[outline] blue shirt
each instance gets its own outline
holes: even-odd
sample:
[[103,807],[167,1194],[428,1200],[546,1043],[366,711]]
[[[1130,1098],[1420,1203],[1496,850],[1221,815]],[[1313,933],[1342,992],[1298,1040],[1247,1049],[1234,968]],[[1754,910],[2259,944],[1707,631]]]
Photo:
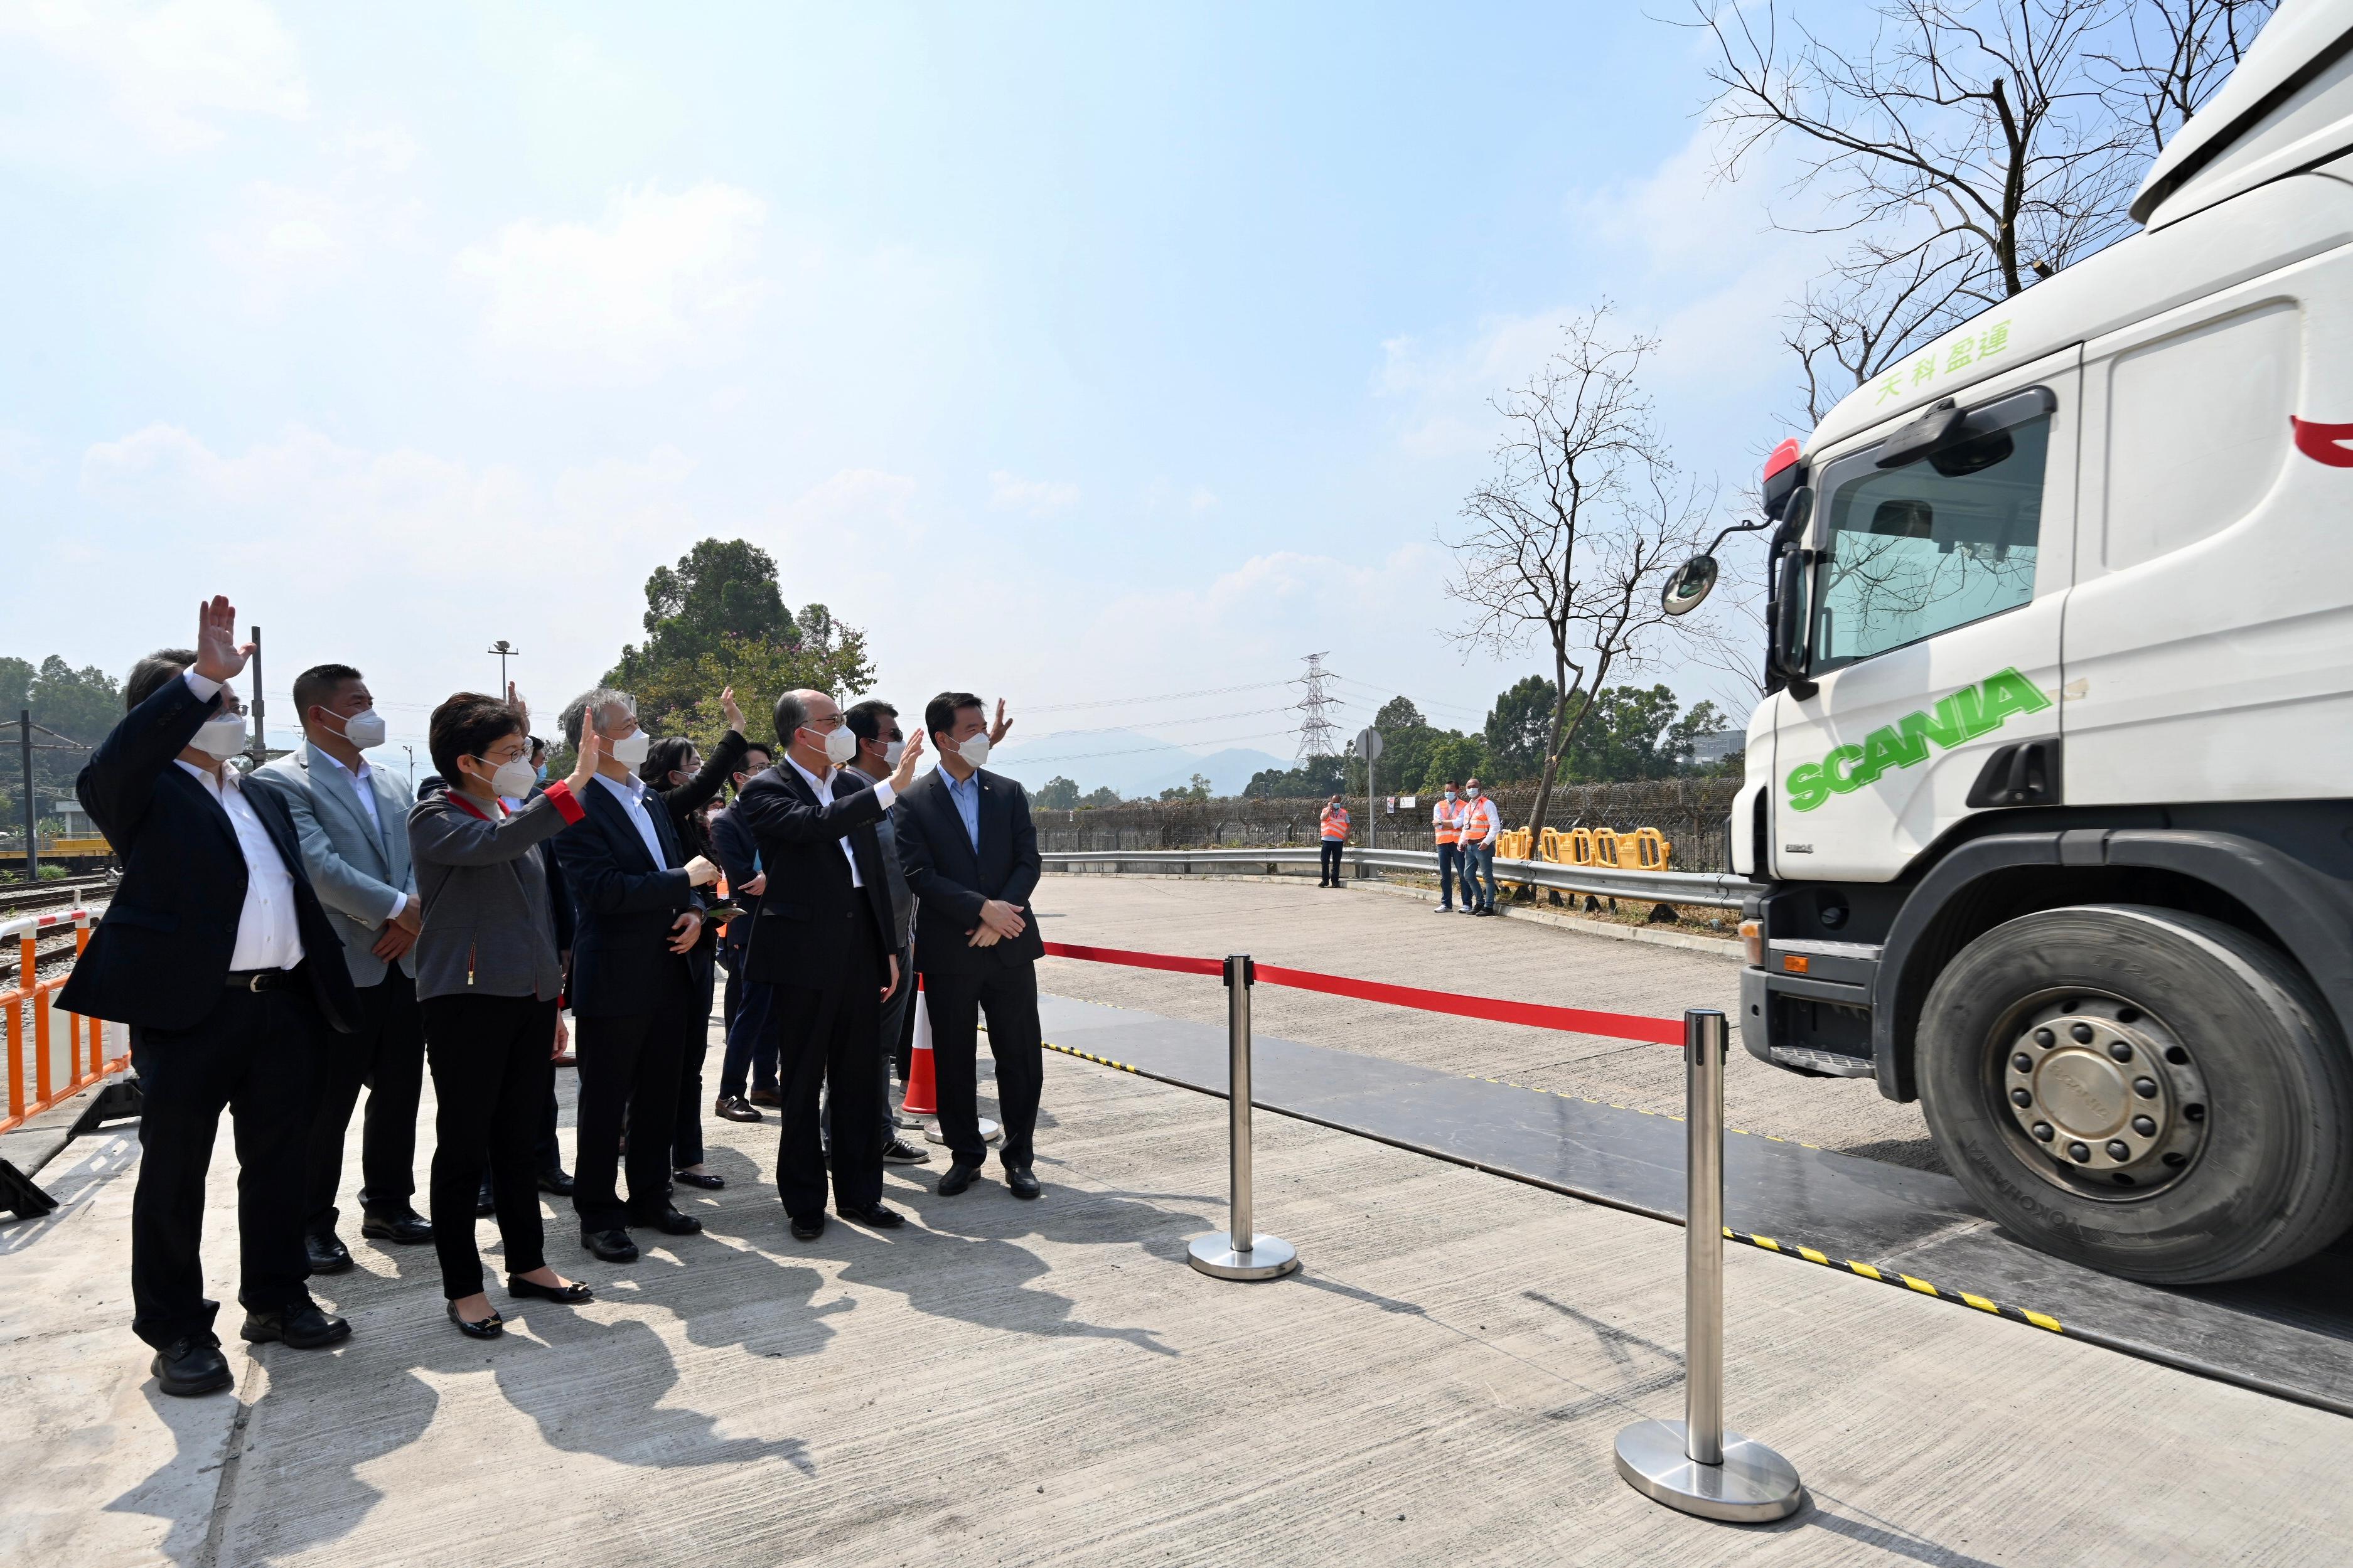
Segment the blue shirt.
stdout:
[[976,855],[978,847],[978,814],[979,808],[977,770],[961,782],[943,770],[948,793],[963,822],[972,847]]
[[658,832],[652,820],[647,802],[648,785],[638,776],[631,774],[625,783],[617,781],[600,772],[595,777],[618,801],[636,829],[654,866],[659,869],[670,869],[659,845]]

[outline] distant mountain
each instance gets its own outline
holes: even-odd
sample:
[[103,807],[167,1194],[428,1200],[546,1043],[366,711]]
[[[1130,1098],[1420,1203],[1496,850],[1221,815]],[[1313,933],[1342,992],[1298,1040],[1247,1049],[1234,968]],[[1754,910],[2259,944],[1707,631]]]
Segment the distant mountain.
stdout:
[[1155,796],[1165,788],[1188,784],[1195,772],[1208,777],[1214,795],[1238,795],[1257,771],[1289,766],[1282,759],[1253,748],[1227,748],[1205,754],[1124,729],[1081,732],[1060,732],[1027,739],[1017,734],[991,756],[990,768],[1014,777],[1034,791],[1057,775],[1071,778],[1086,793],[1106,784],[1124,797]]

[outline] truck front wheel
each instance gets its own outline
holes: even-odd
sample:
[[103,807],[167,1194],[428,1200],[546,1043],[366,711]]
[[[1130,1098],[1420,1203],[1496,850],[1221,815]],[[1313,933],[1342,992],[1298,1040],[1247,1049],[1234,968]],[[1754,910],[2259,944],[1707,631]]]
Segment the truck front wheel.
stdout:
[[1918,1077],[1926,1119],[1952,1172],[1997,1221],[2044,1252],[2126,1277],[2169,1285],[2216,1282],[2274,1271],[2323,1247],[2353,1223],[2353,1065],[2316,988],[2273,947],[2211,919],[2159,908],[2108,904],[2044,910],[2005,922],[1976,939],[1945,970],[1931,988],[1917,1033]]

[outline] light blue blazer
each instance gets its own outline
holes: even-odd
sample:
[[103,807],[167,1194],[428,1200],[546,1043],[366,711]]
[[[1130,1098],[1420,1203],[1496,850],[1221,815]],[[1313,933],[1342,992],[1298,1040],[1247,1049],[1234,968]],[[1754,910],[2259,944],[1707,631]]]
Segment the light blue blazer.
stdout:
[[[408,845],[407,816],[414,803],[407,786],[381,766],[371,766],[367,783],[375,793],[380,828],[369,819],[352,777],[337,762],[306,741],[301,747],[253,772],[248,782],[264,787],[286,804],[293,819],[305,871],[342,940],[352,983],[358,987],[375,986],[385,979],[386,964],[372,951],[402,893],[414,902],[418,895]],[[413,951],[400,962],[403,973],[415,978]]]

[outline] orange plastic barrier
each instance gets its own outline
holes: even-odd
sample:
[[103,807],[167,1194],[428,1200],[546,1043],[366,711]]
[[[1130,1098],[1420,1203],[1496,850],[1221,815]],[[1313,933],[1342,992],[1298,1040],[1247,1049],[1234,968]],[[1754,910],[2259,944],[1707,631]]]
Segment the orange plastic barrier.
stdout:
[[[79,908],[0,921],[0,941],[14,935],[20,943],[16,988],[0,994],[0,1017],[5,1017],[7,1079],[6,1116],[0,1120],[0,1131],[7,1131],[129,1064],[127,1054],[111,1060],[105,1059],[103,1022],[63,1013],[68,1037],[70,1079],[62,1085],[54,1084],[52,1064],[53,1018],[58,1015],[50,999],[66,979],[64,972],[47,979],[37,978],[37,941],[40,932],[69,925],[76,930],[76,957],[88,947],[90,912]],[[26,1065],[28,1013],[33,1079],[28,1099]]]

